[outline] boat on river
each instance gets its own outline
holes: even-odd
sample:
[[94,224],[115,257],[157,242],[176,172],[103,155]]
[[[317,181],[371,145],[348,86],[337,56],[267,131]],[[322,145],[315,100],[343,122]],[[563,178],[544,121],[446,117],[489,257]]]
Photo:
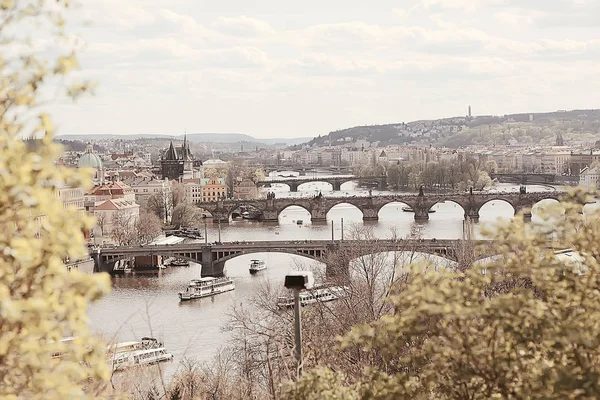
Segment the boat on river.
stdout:
[[170,262],[169,266],[176,267],[188,267],[190,262],[184,259],[175,258]]
[[163,343],[159,342],[157,339],[150,337],[144,337],[139,341],[132,341],[122,342],[107,346],[107,353],[108,355],[120,353],[131,352],[140,350],[144,350],[164,347]]
[[251,260],[251,265],[250,263],[249,271],[251,274],[255,274],[258,272],[267,268],[265,262],[261,260]]
[[[414,212],[414,211],[411,207],[405,206],[406,207],[402,207],[402,211],[407,212]],[[428,213],[435,213],[436,211],[437,210],[430,209],[429,208]]]
[[[349,290],[349,288],[345,286],[330,286],[328,287],[321,287],[301,292],[300,295],[300,305],[304,306],[320,302],[322,303],[337,300],[346,297]],[[285,296],[283,297],[278,297],[277,302],[277,307],[281,309],[294,307],[294,296]]]
[[167,351],[164,347],[158,347],[156,348],[143,349],[132,351],[122,352],[116,353],[111,357],[110,361],[113,371],[117,371],[132,367],[152,364],[173,359],[173,355]]
[[218,278],[210,277],[205,277],[203,278],[191,280],[185,292],[179,292],[180,301],[186,301],[200,298],[207,297],[234,290],[235,289],[235,285],[234,281],[227,277]]

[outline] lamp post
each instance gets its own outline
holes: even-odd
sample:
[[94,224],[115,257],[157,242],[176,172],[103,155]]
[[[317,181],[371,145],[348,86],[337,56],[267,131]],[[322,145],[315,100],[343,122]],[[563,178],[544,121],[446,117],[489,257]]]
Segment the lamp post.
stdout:
[[204,228],[205,244],[209,243],[208,242],[207,227],[206,219],[204,219]]
[[295,353],[297,364],[297,377],[299,378],[302,373],[303,362],[302,345],[301,322],[301,312],[300,293],[302,290],[311,289],[314,285],[314,278],[312,272],[308,271],[302,271],[286,275],[284,286],[289,289],[293,289],[294,305],[294,320],[295,342]]
[[345,219],[341,218],[341,241],[345,240],[344,239],[344,220]]
[[218,242],[221,243],[221,222],[219,218],[218,223]]

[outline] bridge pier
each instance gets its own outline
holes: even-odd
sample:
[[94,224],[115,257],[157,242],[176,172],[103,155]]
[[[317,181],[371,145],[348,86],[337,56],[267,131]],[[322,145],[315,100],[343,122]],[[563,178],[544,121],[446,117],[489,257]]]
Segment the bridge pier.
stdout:
[[416,206],[416,207],[413,206],[414,215],[414,219],[417,221],[428,221],[429,219],[429,208]]
[[470,221],[475,223],[479,222],[479,218],[480,218],[478,209],[467,209],[466,211],[465,209],[464,218],[466,220],[470,220]]
[[340,191],[341,189],[341,185],[343,184],[337,181],[333,181],[332,184],[334,192],[335,191]]
[[515,205],[514,208],[515,210],[514,215],[517,216],[521,211],[523,214],[523,220],[526,222],[531,222],[532,216],[531,208],[527,206],[523,205]]
[[275,209],[266,209],[262,211],[260,218],[261,222],[278,222],[278,211]]
[[299,185],[295,183],[290,183],[288,184],[290,188],[290,192],[298,192],[298,187]]
[[215,223],[226,223],[228,224],[230,220],[228,212],[213,212],[212,215],[213,217],[212,222]]
[[312,223],[327,222],[326,214],[325,214],[318,212],[314,212],[316,213],[311,212],[311,221]]
[[364,207],[362,211],[363,211],[363,221],[378,221],[378,209],[374,208],[368,208]]

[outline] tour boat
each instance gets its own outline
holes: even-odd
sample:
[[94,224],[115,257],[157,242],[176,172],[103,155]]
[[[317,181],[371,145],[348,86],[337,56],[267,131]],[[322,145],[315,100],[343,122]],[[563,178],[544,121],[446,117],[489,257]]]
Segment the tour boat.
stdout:
[[157,339],[149,337],[144,337],[139,341],[132,341],[122,342],[107,346],[107,354],[110,355],[121,353],[131,352],[141,350],[145,350],[159,348],[163,348],[163,343],[159,342]]
[[[402,211],[407,212],[414,212],[414,211],[411,207],[405,206],[406,207],[402,207]],[[436,211],[432,209],[431,209],[427,211],[429,212],[427,213],[435,213]]]
[[191,280],[185,292],[179,292],[179,296],[181,301],[191,300],[211,296],[233,290],[235,289],[235,283],[228,277],[217,278],[211,277],[207,277],[198,279]]
[[[306,291],[300,293],[300,305],[304,306],[318,302],[327,302],[336,300],[345,297],[349,288],[344,286],[332,286],[330,287],[326,287],[318,288]],[[286,297],[278,297],[277,304],[279,308],[294,308],[294,300],[293,296],[288,296]]]
[[150,348],[116,353],[111,357],[110,361],[113,371],[116,371],[131,367],[151,364],[174,359],[173,355],[167,352],[164,347],[157,347],[155,348]]
[[[66,344],[73,342],[76,338],[74,337],[66,337],[62,339],[61,338],[60,342]],[[65,354],[66,353],[59,351],[55,351],[51,356],[51,358],[62,358]],[[51,340],[47,342],[49,343],[53,343],[55,341]]]
[[254,274],[258,272],[267,268],[265,262],[261,260],[251,260],[251,262],[249,270],[251,274]]
[[303,224],[303,220],[298,220],[296,221],[297,225],[302,225]]
[[175,259],[168,265],[175,267],[185,267],[189,266],[189,261],[182,259]]

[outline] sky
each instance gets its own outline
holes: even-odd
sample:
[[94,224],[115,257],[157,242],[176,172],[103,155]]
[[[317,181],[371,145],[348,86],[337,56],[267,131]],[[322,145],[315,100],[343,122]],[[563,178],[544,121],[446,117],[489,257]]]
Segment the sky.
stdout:
[[84,0],[71,17],[73,39],[80,51],[81,75],[98,83],[95,95],[73,103],[61,100],[52,109],[60,134],[199,133],[246,133],[259,138],[310,137],[349,127],[465,115],[470,104],[474,115],[553,111],[558,109],[599,108],[600,81],[600,0],[342,0],[306,0],[295,2],[276,0]]

